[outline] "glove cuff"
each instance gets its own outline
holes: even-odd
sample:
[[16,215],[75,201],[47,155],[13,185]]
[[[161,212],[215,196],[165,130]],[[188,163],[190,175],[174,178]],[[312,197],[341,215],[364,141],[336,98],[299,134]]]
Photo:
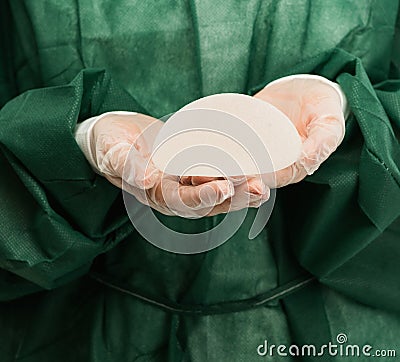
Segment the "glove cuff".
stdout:
[[95,124],[107,115],[113,114],[118,115],[136,115],[136,112],[120,111],[110,111],[102,114],[88,119],[78,124],[75,129],[74,135],[77,143],[84,154],[86,158],[96,173],[100,173],[100,171],[95,158],[92,151],[92,144],[94,143],[92,131]]

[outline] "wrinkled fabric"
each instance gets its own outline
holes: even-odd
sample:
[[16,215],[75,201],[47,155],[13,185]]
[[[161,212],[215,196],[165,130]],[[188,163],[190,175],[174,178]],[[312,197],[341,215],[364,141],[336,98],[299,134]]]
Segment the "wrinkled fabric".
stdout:
[[[0,199],[2,203],[0,210],[0,353],[2,361],[259,361],[256,348],[266,339],[275,344],[329,343],[340,333],[347,333],[350,343],[368,343],[377,348],[400,348],[400,297],[399,268],[400,199],[399,180],[400,90],[399,1],[268,1],[254,0],[149,2],[124,0],[108,1],[12,0],[0,2]],[[202,96],[222,92],[254,93],[272,80],[295,73],[318,74],[339,83],[347,98],[351,113],[346,123],[346,136],[337,151],[309,178],[278,191],[275,207],[267,227],[253,241],[247,238],[256,211],[250,210],[242,226],[228,242],[209,253],[188,256],[166,253],[143,240],[128,220],[119,190],[93,171],[72,136],[77,123],[110,110],[125,110],[161,117]],[[157,215],[170,228],[191,233],[209,230],[221,220],[222,216],[192,220]],[[281,296],[257,306],[257,296],[274,294],[274,290],[284,291]],[[312,280],[289,294],[289,287],[294,280]],[[209,306],[217,306],[218,314],[208,314]],[[162,305],[178,305],[173,312]],[[304,361],[322,360],[310,357]]]

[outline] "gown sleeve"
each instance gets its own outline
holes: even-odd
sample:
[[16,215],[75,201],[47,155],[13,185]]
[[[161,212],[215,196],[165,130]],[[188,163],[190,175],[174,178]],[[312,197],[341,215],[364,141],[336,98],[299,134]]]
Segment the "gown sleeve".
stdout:
[[372,65],[350,47],[346,49],[340,45],[301,61],[289,70],[284,69],[248,91],[252,95],[271,82],[281,77],[297,75],[306,73],[324,77],[337,83],[345,96],[349,113],[346,122],[346,135],[340,146],[321,166],[316,173],[299,183],[282,188],[278,192],[271,218],[269,231],[278,262],[280,284],[287,282],[305,271],[315,277],[323,284],[366,305],[393,311],[400,312],[400,262],[400,113],[400,6],[398,6],[397,23],[392,34],[385,35],[376,28],[371,30],[372,39],[388,46],[386,50],[374,55],[385,54],[385,58],[381,57],[381,68],[377,62]]
[[8,52],[11,42],[3,28],[0,35],[0,134],[0,292],[0,300],[9,300],[39,290],[52,288],[83,275],[89,269],[94,258],[112,247],[133,230],[125,211],[120,190],[93,171],[77,143],[74,136],[76,125],[84,120],[114,109],[146,113],[144,109],[127,93],[116,85],[103,69],[84,69],[68,84],[45,88],[31,89],[20,94],[13,80],[12,60]]
[[303,182],[283,189],[277,202],[281,205],[282,216],[285,221],[281,235],[274,243],[287,246],[285,253],[293,253],[296,262],[326,285],[364,304],[389,310],[400,311],[399,301],[400,297],[399,277],[400,273],[400,143],[400,75],[397,33],[393,39],[393,53],[392,66],[386,80],[375,84],[372,80],[374,76],[365,67],[361,59],[342,49],[335,49],[319,58],[317,67],[311,68],[310,63],[299,64],[297,73],[312,69],[315,74],[319,74],[337,82],[345,94],[350,111],[346,124],[346,137],[340,146],[318,171]]

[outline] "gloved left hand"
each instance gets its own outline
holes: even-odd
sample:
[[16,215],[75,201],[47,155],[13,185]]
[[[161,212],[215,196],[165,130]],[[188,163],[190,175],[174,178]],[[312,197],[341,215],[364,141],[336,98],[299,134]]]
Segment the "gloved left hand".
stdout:
[[322,77],[313,75],[294,75],[276,80],[257,93],[254,97],[270,103],[284,113],[293,123],[302,139],[302,148],[300,157],[295,163],[286,168],[276,172],[272,175],[265,175],[266,183],[271,187],[279,187],[298,182],[315,172],[326,159],[333,153],[343,140],[345,131],[346,98],[338,85]]

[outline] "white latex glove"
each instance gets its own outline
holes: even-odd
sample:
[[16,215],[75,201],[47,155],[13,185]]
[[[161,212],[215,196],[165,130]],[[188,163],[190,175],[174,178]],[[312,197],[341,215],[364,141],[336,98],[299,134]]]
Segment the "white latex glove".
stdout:
[[235,189],[232,181],[224,179],[213,180],[197,185],[191,185],[180,182],[179,177],[164,174],[154,166],[150,159],[153,138],[163,124],[160,120],[141,114],[126,112],[111,112],[87,120],[77,126],[75,137],[83,152],[95,171],[102,175],[115,185],[134,195],[141,202],[167,215],[175,215],[190,218],[197,218],[205,216],[210,216],[247,207],[257,207],[269,197],[269,189],[265,187],[260,178],[252,181]]
[[[241,176],[229,177],[228,180],[234,185],[234,195],[220,204],[215,206],[213,210],[213,215],[227,212],[225,210],[229,208],[229,211],[236,211],[248,207],[252,207],[256,208],[260,206],[270,198],[270,189],[263,181],[262,177],[258,175],[253,176]],[[185,176],[180,179],[180,182],[184,185],[189,185],[196,186],[217,180],[222,180],[225,178],[219,177],[191,176]]]
[[282,78],[272,82],[254,96],[255,97],[268,102],[276,107],[286,115],[292,121],[300,135],[303,143],[300,158],[292,165],[275,173],[275,177],[263,178],[270,187],[279,187],[298,182],[315,172],[319,167],[336,149],[343,140],[345,132],[345,116],[347,105],[345,96],[338,85],[322,77],[314,75],[296,75]]

